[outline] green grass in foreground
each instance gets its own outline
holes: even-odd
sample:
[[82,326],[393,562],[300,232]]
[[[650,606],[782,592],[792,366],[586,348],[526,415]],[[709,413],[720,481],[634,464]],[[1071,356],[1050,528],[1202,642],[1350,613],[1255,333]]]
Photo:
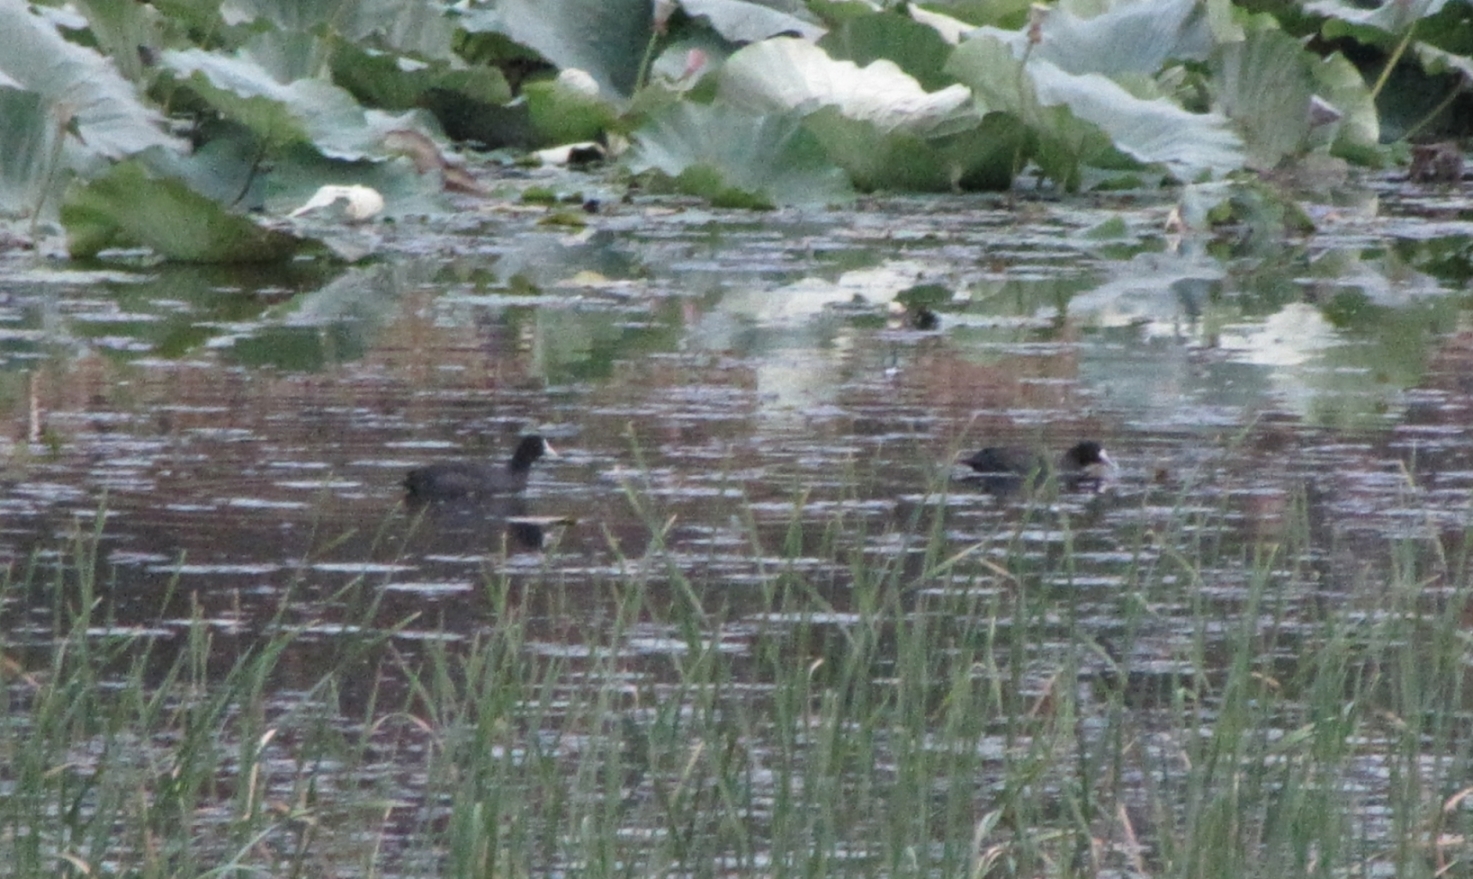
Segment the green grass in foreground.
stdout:
[[[1220,511],[1189,510],[1112,532],[1126,559],[1104,595],[1068,585],[1088,568],[1081,535],[1040,505],[969,547],[952,543],[933,509],[879,535],[844,512],[794,517],[772,537],[748,518],[764,613],[739,612],[664,554],[662,514],[633,497],[657,541],[625,574],[593,585],[560,572],[553,556],[539,573],[487,576],[488,624],[470,640],[402,640],[377,613],[372,584],[356,583],[337,605],[361,628],[323,644],[279,617],[242,646],[197,613],[167,638],[110,626],[106,584],[96,581],[97,533],[81,533],[52,559],[7,577],[0,720],[0,876],[275,876],[1023,876],[1466,875],[1470,760],[1466,557],[1448,557],[1437,538],[1399,543],[1348,582],[1330,583],[1301,508],[1272,545],[1232,546]],[[569,644],[548,644],[531,606],[586,613]],[[17,625],[39,601],[53,629],[41,635]],[[1023,535],[1046,525],[1059,536],[1041,553]],[[824,574],[795,557],[823,549]],[[657,634],[666,647],[637,647]]]

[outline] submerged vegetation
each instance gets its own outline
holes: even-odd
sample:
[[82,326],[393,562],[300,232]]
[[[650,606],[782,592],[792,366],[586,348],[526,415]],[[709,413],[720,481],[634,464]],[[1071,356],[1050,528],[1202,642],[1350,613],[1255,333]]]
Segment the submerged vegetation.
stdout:
[[[287,10],[269,3],[29,5],[0,2],[0,100],[7,124],[0,146],[0,207],[36,234],[59,214],[74,257],[141,245],[167,258],[192,261],[281,260],[322,245],[352,259],[365,248],[330,222],[287,216],[327,185],[372,188],[371,208],[348,207],[349,216],[400,219],[446,211],[445,191],[488,194],[476,148],[511,161],[538,147],[596,138],[603,146],[573,153],[585,159],[611,152],[622,180],[693,193],[722,205],[837,204],[861,192],[1008,189],[1024,174],[1067,191],[1203,183],[1287,167],[1380,166],[1457,115],[1470,65],[1466,2],[1397,1],[1372,14],[1340,2],[1231,4],[1228,0],[1124,0],[1120,2],[875,4],[826,0],[583,0],[298,4]],[[1212,220],[1234,219],[1235,192],[1209,189],[1183,201],[1220,209]]]
[[689,560],[669,546],[657,499],[630,493],[629,506],[651,532],[650,547],[591,592],[560,574],[554,546],[542,566],[488,572],[481,624],[431,637],[414,618],[386,614],[372,576],[361,577],[301,616],[291,589],[253,632],[161,595],[160,607],[189,607],[138,629],[111,619],[108,572],[96,555],[99,524],[8,574],[0,817],[9,875],[478,875],[1042,876],[1047,875],[1442,875],[1467,863],[1469,759],[1464,622],[1471,594],[1464,534],[1414,534],[1388,545],[1387,560],[1349,590],[1323,588],[1331,556],[1301,502],[1272,542],[1235,543],[1227,509],[1144,495],[1116,535],[1117,575],[1105,589],[1083,572],[1100,548],[1070,524],[1089,517],[1083,500],[1026,499],[959,550],[944,501],[880,528],[840,507],[815,518],[794,505],[787,527],[759,528],[757,510],[745,510],[752,558],[768,573],[746,591],[689,578]]

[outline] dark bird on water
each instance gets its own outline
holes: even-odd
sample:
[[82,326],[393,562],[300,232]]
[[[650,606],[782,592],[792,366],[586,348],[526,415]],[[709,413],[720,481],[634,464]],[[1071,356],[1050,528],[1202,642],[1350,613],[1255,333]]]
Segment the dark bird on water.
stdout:
[[1020,483],[1026,479],[1040,478],[1053,475],[1071,484],[1100,480],[1115,469],[1115,465],[1099,442],[1085,441],[1076,444],[1052,461],[1034,450],[1012,447],[987,447],[960,461],[989,481]]
[[466,462],[442,462],[411,470],[403,482],[410,500],[427,501],[515,494],[525,490],[532,465],[546,454],[556,458],[557,454],[541,435],[528,435],[520,440],[510,460],[503,465]]

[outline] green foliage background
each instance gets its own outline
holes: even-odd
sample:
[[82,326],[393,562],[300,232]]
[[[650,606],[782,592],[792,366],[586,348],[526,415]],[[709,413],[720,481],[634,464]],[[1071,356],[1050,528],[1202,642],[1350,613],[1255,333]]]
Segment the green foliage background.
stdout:
[[[836,204],[861,191],[947,191],[1008,188],[1026,176],[1066,190],[1197,183],[1281,168],[1315,156],[1372,168],[1406,155],[1395,143],[1446,131],[1468,102],[1462,84],[1473,71],[1473,13],[1465,0],[1400,2],[1369,11],[1335,0],[1303,4],[1217,0],[1073,0],[1047,5],[972,2],[870,5],[830,0],[680,0],[657,14],[649,0],[486,0],[474,4],[396,0],[37,5],[0,0],[0,210],[36,235],[59,217],[77,257],[108,247],[146,246],[165,257],[184,260],[285,259],[329,233],[307,227],[260,237],[267,247],[201,246],[199,235],[144,228],[149,219],[118,214],[141,195],[116,188],[170,180],[203,198],[173,202],[174,229],[231,229],[217,213],[264,224],[303,203],[323,183],[361,182],[385,193],[388,217],[445,210],[441,194],[456,163],[490,149],[514,155],[574,139],[599,139],[615,160],[614,171],[729,205]],[[126,159],[145,171],[121,176],[112,167]],[[118,198],[87,195],[96,186],[109,186]],[[405,150],[405,131],[428,147]]]

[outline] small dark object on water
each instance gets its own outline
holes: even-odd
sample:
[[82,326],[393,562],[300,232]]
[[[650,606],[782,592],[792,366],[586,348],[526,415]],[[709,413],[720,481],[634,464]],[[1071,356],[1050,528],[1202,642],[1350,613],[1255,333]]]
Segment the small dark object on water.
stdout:
[[1456,142],[1444,142],[1412,145],[1412,158],[1408,175],[1410,181],[1418,183],[1456,183],[1461,181],[1464,169],[1464,155]]
[[569,150],[567,163],[570,168],[579,169],[586,168],[604,161],[607,157],[606,151],[602,145],[595,143],[584,146],[575,146]]
[[939,328],[940,321],[935,312],[924,306],[919,306],[912,309],[909,314],[910,324],[913,329],[923,331],[933,331]]
[[1051,463],[1036,451],[1011,447],[987,447],[960,461],[975,471],[991,483],[1016,485],[1026,478],[1044,477],[1052,473],[1067,483],[1075,486],[1090,481],[1097,482],[1115,466],[1100,443],[1093,441],[1083,441],[1071,447],[1056,461]]
[[543,548],[546,535],[545,530],[541,525],[520,521],[507,521],[506,533],[511,544],[516,548],[528,550],[539,550]]
[[940,328],[940,317],[930,308],[924,305],[903,303],[899,301],[892,301],[888,307],[888,325],[895,329],[911,329],[921,331],[934,331]]
[[545,454],[556,457],[556,453],[541,435],[528,435],[520,440],[511,459],[504,465],[484,464],[465,462],[444,462],[410,470],[403,482],[411,500],[446,500],[459,498],[520,493],[525,488],[532,465]]

